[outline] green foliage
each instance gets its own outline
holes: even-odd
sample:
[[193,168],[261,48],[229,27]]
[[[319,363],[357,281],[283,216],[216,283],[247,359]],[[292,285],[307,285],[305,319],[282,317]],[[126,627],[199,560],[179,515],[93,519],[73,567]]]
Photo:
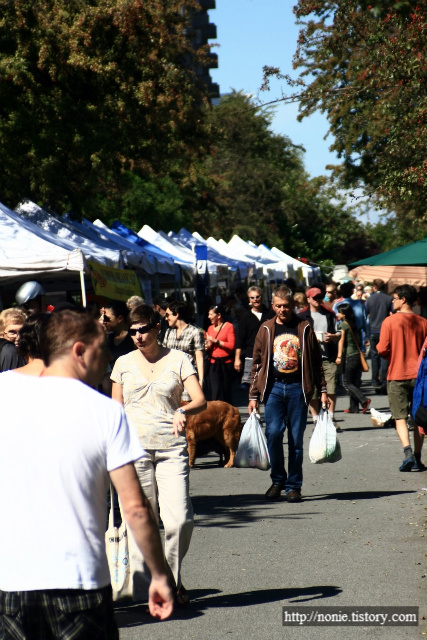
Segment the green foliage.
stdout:
[[2,4],[0,19],[0,183],[1,198],[12,206],[23,197],[29,196],[58,210],[71,207],[76,214],[83,213],[90,218],[97,215],[92,207],[105,197],[112,208],[121,209],[130,171],[142,182],[170,177],[177,183],[188,181],[192,165],[204,152],[203,106],[206,101],[193,69],[206,52],[195,52],[185,34],[190,11],[195,11],[198,6],[195,0],[90,0],[16,0]]
[[424,4],[411,2],[386,3],[378,1],[369,3],[352,0],[333,2],[325,0],[300,0],[295,10],[301,28],[294,66],[302,68],[301,78],[307,78],[307,84],[302,93],[300,119],[319,109],[327,114],[334,140],[331,147],[342,160],[342,164],[334,168],[344,187],[361,185],[377,200],[378,204],[406,220],[400,231],[425,237],[427,230],[425,208],[427,177],[427,164],[424,141],[427,133],[427,59],[426,54],[427,12]]
[[271,114],[261,110],[249,97],[234,91],[223,98],[218,106],[212,109],[210,117],[214,143],[212,155],[206,159],[205,166],[215,184],[207,199],[206,216],[198,221],[197,230],[203,235],[211,235],[228,240],[235,233],[258,244],[262,243],[280,248],[292,256],[303,256],[319,262],[329,259],[338,262],[346,262],[379,249],[368,237],[355,215],[356,211],[349,208],[343,196],[324,178],[310,179],[303,166],[303,151],[293,145],[289,138],[274,134],[270,128]]

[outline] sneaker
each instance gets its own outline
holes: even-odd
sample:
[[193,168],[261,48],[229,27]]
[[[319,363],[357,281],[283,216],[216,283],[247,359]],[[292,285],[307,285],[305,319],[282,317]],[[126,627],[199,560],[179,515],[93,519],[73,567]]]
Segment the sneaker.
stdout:
[[343,429],[341,429],[337,422],[334,419],[333,423],[337,433],[342,433],[343,431]]
[[289,491],[286,495],[286,499],[287,501],[292,503],[296,502],[300,502],[302,499],[301,495],[301,491],[297,489]]
[[265,498],[269,500],[279,500],[281,496],[281,492],[284,490],[284,486],[281,484],[277,484],[273,483],[270,488],[269,488],[265,494]]
[[410,472],[414,466],[416,462],[416,461],[414,456],[410,456],[404,460],[399,469],[400,472]]
[[415,462],[413,466],[412,467],[412,471],[417,472],[427,471],[427,467],[420,461],[419,463],[416,459]]
[[365,402],[362,405],[362,413],[366,413],[371,405],[371,400],[370,398],[366,398]]

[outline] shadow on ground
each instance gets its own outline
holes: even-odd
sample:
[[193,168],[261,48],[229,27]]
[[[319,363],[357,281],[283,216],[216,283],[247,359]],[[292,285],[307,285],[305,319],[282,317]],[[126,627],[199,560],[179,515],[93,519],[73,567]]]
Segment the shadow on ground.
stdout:
[[264,496],[250,494],[223,496],[192,496],[192,501],[196,518],[196,527],[207,527],[218,526],[230,528],[242,527],[267,517],[271,519],[299,519],[313,516],[312,512],[304,511],[304,503],[329,500],[348,501],[372,500],[417,492],[413,490],[403,490],[401,491],[356,491],[338,492],[326,494],[313,494],[304,496],[303,501],[297,508],[301,507],[301,511],[298,515],[294,510],[288,514],[284,512],[276,513],[270,513],[278,502],[287,502],[283,494],[281,500],[272,502],[266,501]]
[[[203,589],[188,591],[191,599],[191,605],[184,609],[176,609],[171,620],[196,618],[202,616],[204,611],[209,609],[220,608],[224,609],[260,605],[282,601],[302,603],[325,598],[330,598],[338,595],[343,591],[340,587],[329,585],[318,585],[303,587],[291,587],[279,589],[271,589],[248,591],[232,594],[225,594],[218,590],[203,590]],[[129,605],[115,605],[116,620],[119,628],[131,627],[143,624],[158,623],[146,613],[146,605],[130,603]]]

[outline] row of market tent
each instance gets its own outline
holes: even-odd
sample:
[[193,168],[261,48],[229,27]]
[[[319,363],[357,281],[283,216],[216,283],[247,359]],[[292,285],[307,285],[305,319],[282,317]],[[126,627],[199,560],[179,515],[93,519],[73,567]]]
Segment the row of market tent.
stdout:
[[236,235],[229,241],[202,238],[199,234],[180,229],[179,233],[156,231],[146,224],[136,233],[118,221],[108,227],[101,220],[76,222],[67,215],[59,216],[25,199],[13,210],[0,203],[0,283],[2,294],[26,279],[51,280],[51,289],[58,288],[59,280],[63,288],[78,278],[81,291],[82,304],[86,305],[86,290],[89,285],[95,293],[106,298],[126,299],[135,293],[142,293],[148,301],[162,290],[194,286],[195,276],[206,274],[212,287],[249,282],[279,283],[290,276],[302,284],[310,284],[320,279],[320,270],[289,256],[275,247],[271,248],[245,241]]

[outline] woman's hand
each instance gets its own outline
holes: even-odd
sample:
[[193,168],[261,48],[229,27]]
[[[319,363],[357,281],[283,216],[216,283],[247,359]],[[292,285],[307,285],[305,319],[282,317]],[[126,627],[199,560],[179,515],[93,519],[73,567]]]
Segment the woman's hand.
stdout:
[[178,410],[174,413],[173,418],[173,432],[176,438],[177,437],[183,434],[185,430],[187,418],[185,413],[183,413]]

